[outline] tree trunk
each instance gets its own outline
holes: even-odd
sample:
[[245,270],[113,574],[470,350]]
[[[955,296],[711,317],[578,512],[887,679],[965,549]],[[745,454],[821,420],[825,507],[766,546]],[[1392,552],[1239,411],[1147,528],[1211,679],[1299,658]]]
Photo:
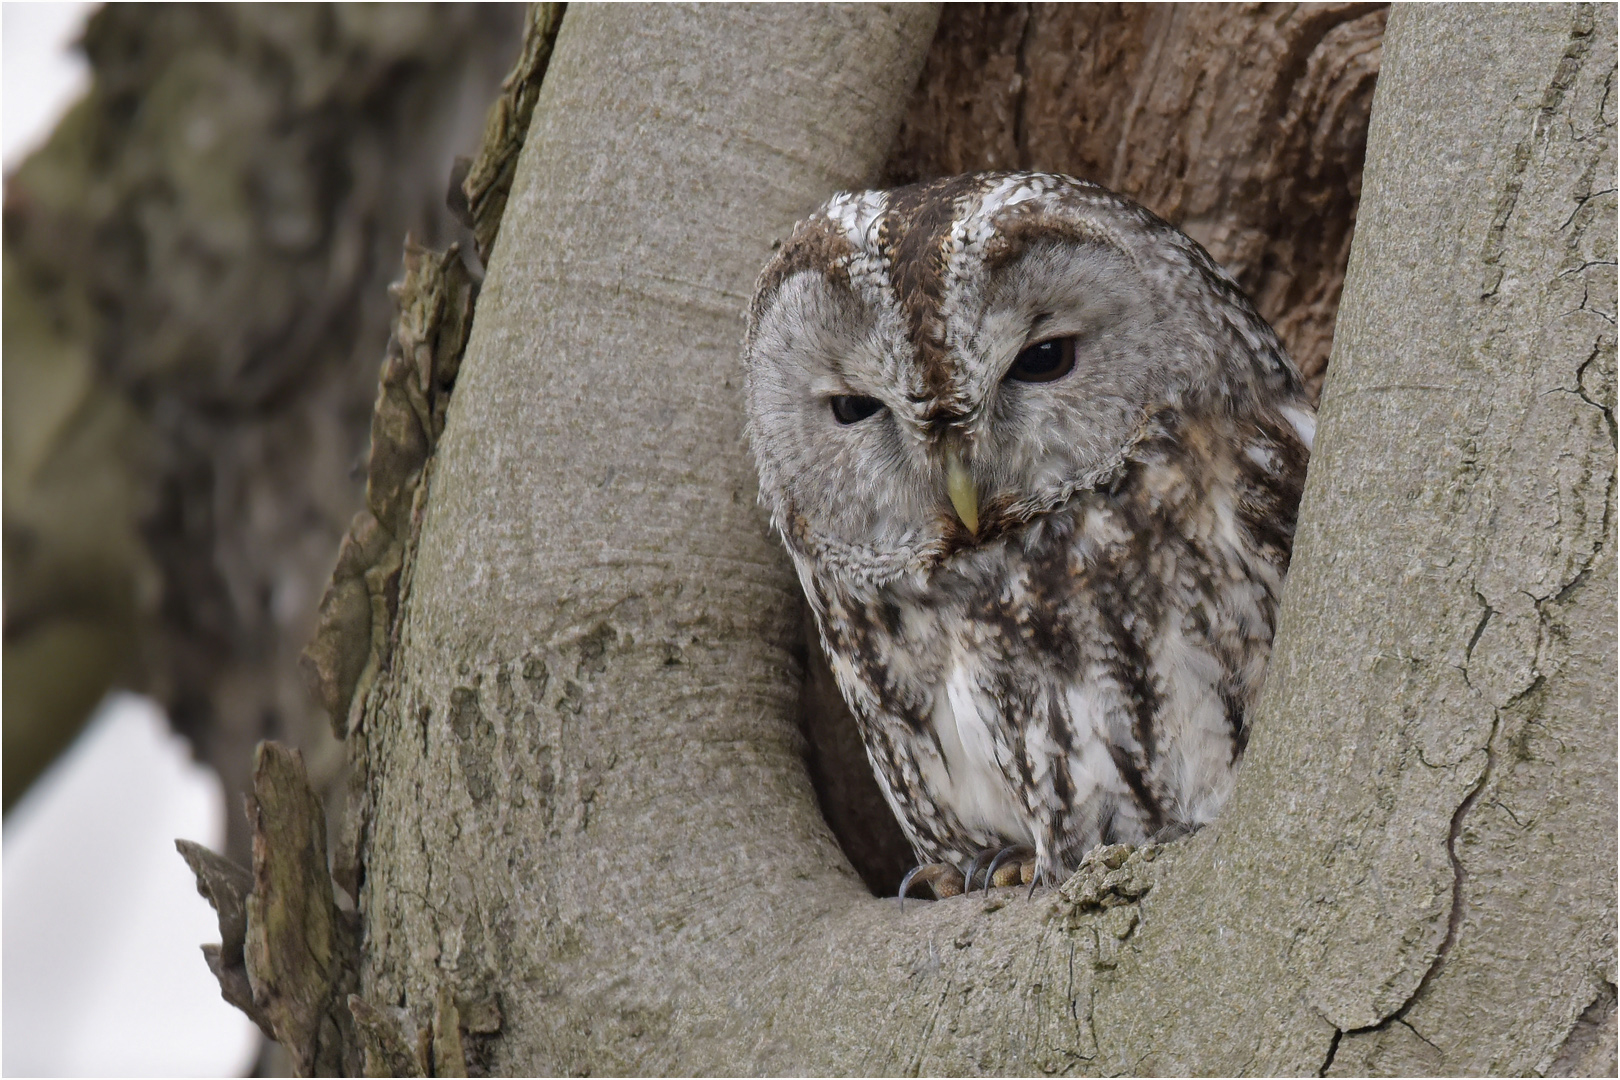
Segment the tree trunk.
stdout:
[[441,1074],[464,1063],[489,1072],[1109,1073],[1613,1072],[1615,1035],[1614,22],[1582,7],[1406,8],[1393,14],[1373,114],[1364,198],[1271,675],[1236,794],[1219,822],[1173,845],[1098,850],[1060,891],[900,905],[865,890],[818,812],[794,718],[803,653],[796,582],[757,508],[740,434],[738,315],[773,240],[830,191],[876,175],[927,47],[935,13],[927,8],[574,8],[565,19],[524,151],[399,586],[397,642],[349,737],[361,777],[359,1023],[396,1007],[402,1030],[431,1026]]

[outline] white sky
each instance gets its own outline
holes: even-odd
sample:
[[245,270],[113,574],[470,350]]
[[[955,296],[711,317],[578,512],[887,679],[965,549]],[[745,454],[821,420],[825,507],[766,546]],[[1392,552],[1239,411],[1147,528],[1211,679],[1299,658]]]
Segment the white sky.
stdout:
[[62,112],[83,94],[89,83],[88,65],[81,54],[69,47],[81,33],[85,21],[97,5],[90,3],[29,3],[7,2],[0,6],[0,48],[3,52],[3,88],[0,92],[0,163],[8,174],[28,153],[43,142]]
[[0,910],[3,926],[0,1068],[6,1076],[182,1076],[243,1075],[257,1050],[257,1031],[244,1015],[223,1001],[198,947],[219,938],[217,921],[173,846],[176,835],[217,847],[223,839],[223,795],[216,775],[191,761],[184,741],[171,733],[162,713],[149,699],[117,693],[107,699],[82,736],[5,818]]
[[[7,1076],[240,1076],[250,1067],[258,1046],[258,1030],[240,1012],[223,1002],[198,946],[219,940],[217,922],[172,844],[180,836],[219,849],[224,838],[223,795],[216,775],[192,761],[185,743],[171,733],[159,709],[147,699],[123,694],[110,696],[77,741],[5,818],[0,849],[0,1072]],[[8,2],[0,8],[0,167],[7,173],[46,138],[57,120],[88,86],[88,65],[70,48],[95,4]]]

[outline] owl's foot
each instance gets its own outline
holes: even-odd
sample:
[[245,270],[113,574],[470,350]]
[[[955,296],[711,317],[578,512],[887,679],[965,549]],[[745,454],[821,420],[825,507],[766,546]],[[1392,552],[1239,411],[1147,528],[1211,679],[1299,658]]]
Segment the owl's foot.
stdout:
[[914,882],[925,882],[932,887],[936,899],[942,899],[963,894],[963,876],[955,867],[947,863],[935,863],[919,865],[910,870],[902,880],[899,890],[900,905],[903,912],[903,903],[909,889]]
[[993,885],[1004,886],[1031,882],[1034,871],[1036,851],[1025,844],[1005,847],[992,847],[981,850],[968,865],[965,875],[965,891],[971,893],[975,879],[981,867],[988,861],[989,867],[984,876],[984,888],[986,892]]
[[986,873],[986,892],[991,886],[1000,887],[1015,886],[1021,884],[1033,884],[1037,876],[1037,854],[1034,848],[1025,844],[1001,849],[991,861]]

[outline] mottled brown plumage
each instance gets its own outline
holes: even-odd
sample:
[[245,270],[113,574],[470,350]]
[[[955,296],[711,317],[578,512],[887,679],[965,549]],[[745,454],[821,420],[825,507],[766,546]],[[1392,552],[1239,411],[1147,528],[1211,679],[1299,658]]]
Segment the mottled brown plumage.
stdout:
[[801,226],[760,277],[747,338],[749,425],[765,502],[797,566],[840,688],[856,717],[879,781],[922,862],[966,870],[980,852],[1026,846],[1047,878],[1073,868],[1091,846],[1195,828],[1212,819],[1229,794],[1269,652],[1315,420],[1291,361],[1241,292],[1192,240],[1129,201],[1081,181],[1041,174],[975,174],[897,190],[837,196]]

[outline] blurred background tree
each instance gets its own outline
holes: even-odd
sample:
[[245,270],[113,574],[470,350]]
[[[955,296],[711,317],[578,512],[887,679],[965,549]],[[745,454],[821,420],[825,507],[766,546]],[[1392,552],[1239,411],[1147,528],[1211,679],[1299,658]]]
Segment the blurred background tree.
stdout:
[[253,743],[271,737],[301,748],[323,790],[341,773],[342,750],[308,696],[296,666],[342,534],[361,499],[368,421],[392,308],[385,286],[399,275],[401,242],[408,233],[439,247],[466,235],[444,204],[452,159],[476,146],[487,108],[521,41],[519,5],[108,5],[92,16],[83,39],[94,81],[44,146],[6,180],[4,215],[4,798],[8,809],[114,685],[152,694],[226,784],[230,851],[247,855],[240,797]]

